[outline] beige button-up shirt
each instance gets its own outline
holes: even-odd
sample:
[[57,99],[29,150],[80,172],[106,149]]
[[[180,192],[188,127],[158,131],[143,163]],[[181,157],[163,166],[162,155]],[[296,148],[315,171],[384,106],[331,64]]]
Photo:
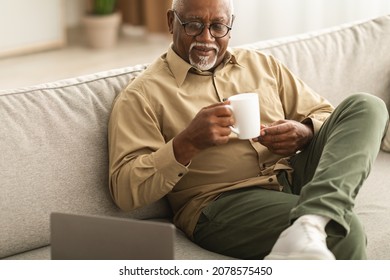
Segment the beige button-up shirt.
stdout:
[[240,140],[232,133],[228,144],[208,148],[197,155],[188,166],[183,166],[176,161],[173,151],[172,141],[174,137],[186,128],[201,108],[213,104],[238,93],[255,92],[259,95],[262,124],[269,124],[282,119],[301,121],[311,118],[316,133],[333,109],[331,105],[290,72],[287,68],[272,57],[259,52],[241,49],[230,50],[222,64],[213,72],[199,72],[181,58],[170,48],[167,53],[162,56],[124,89],[116,99],[109,123],[109,180],[111,194],[118,206],[125,210],[129,210],[144,206],[161,198],[167,196],[174,213],[174,223],[191,237],[202,209],[222,192],[250,186],[257,186],[279,191],[282,189],[276,177],[280,170],[292,171],[287,160],[272,153],[259,143],[248,140]]

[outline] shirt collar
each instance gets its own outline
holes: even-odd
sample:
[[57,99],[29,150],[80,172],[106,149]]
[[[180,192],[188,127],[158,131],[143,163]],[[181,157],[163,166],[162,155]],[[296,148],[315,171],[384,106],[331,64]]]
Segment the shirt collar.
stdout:
[[[200,71],[196,69],[191,65],[184,60],[178,55],[176,54],[171,45],[167,52],[166,59],[168,66],[172,73],[179,87],[183,84],[189,72],[195,73],[201,75],[211,75],[211,72],[205,71]],[[228,64],[239,65],[235,57],[230,50],[228,50],[222,64],[216,69],[220,69],[224,67]]]

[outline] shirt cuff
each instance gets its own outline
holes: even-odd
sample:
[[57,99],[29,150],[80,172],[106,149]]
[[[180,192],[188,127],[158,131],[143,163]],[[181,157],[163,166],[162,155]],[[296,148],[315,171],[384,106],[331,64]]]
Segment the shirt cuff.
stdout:
[[189,165],[185,166],[176,161],[174,154],[173,147],[173,142],[172,140],[155,152],[154,156],[155,164],[156,169],[162,174],[163,174],[165,179],[170,182],[175,184],[189,171],[188,167]]
[[315,136],[316,135],[320,129],[323,124],[323,121],[318,120],[314,118],[307,118],[302,121],[303,124],[308,123],[312,122],[311,123],[313,128],[313,132]]

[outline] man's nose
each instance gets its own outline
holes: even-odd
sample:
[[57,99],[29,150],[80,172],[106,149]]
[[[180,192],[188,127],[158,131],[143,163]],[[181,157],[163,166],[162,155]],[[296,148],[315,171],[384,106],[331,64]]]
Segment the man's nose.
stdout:
[[205,26],[202,31],[197,37],[199,41],[206,42],[210,42],[215,40],[215,38],[211,35],[210,30],[210,26]]

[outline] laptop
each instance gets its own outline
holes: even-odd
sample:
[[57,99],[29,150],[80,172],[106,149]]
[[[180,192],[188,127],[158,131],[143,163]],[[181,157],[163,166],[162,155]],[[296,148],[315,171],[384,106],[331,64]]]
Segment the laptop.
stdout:
[[174,249],[175,225],[168,223],[133,219],[69,214],[65,213],[52,213],[50,217],[51,237],[51,258],[54,260],[168,260],[174,258]]

